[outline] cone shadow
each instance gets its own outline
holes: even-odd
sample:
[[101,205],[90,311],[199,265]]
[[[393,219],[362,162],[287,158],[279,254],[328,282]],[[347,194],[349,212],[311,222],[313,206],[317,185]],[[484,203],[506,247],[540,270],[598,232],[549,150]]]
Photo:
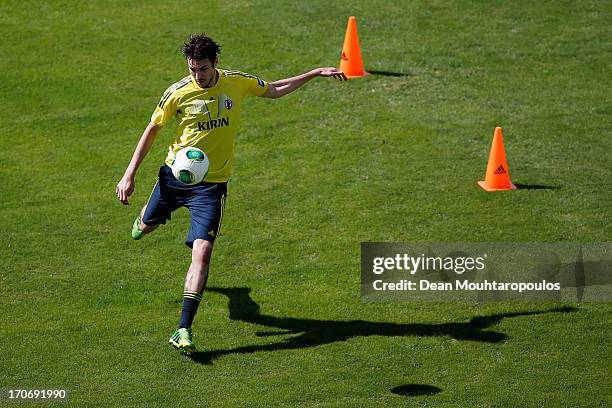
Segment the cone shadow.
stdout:
[[433,386],[425,384],[406,384],[395,387],[391,389],[391,393],[398,395],[405,396],[420,396],[433,395],[438,393],[442,391],[440,388]]
[[371,70],[368,69],[367,72],[372,75],[388,76],[395,77],[405,77],[412,76],[411,74],[405,73],[387,71]]
[[544,185],[532,184],[524,184],[514,183],[514,185],[518,188],[516,189],[535,190],[552,190],[561,189],[561,187],[559,186]]

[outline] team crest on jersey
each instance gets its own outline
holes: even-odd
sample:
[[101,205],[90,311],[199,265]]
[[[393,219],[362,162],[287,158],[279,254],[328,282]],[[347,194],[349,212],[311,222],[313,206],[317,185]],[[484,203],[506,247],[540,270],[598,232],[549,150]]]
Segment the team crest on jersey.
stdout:
[[226,98],[224,103],[225,107],[227,110],[231,110],[233,106],[233,102],[230,98]]

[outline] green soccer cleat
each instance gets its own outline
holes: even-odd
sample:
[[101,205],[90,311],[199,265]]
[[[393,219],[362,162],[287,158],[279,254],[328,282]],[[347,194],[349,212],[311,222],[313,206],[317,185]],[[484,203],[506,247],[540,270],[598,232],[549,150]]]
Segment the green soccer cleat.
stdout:
[[144,234],[140,229],[141,219],[139,215],[135,220],[133,224],[131,233],[133,240],[137,240],[141,239]]
[[169,344],[170,344],[181,351],[187,354],[194,353],[196,349],[195,345],[192,340],[192,335],[191,328],[178,328],[175,332],[169,339]]

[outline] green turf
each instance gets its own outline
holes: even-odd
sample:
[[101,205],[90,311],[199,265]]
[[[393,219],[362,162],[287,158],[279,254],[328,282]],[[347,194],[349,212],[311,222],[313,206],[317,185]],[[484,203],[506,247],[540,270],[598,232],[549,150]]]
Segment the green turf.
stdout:
[[[198,3],[95,1],[4,1],[0,9],[0,99],[4,105],[0,139],[0,272],[0,387],[68,388],[73,406],[220,406],[234,407],[307,406],[317,407],[374,406],[604,406],[612,404],[611,304],[581,304],[572,311],[554,311],[554,304],[447,304],[413,303],[361,304],[359,298],[359,245],[361,241],[440,242],[610,242],[612,205],[611,3],[594,1],[492,2],[469,1],[335,2],[245,1]],[[348,15],[356,15],[366,69],[395,75],[377,74],[343,83],[319,78],[281,101],[251,99],[245,103],[221,239],[217,242],[209,284],[215,289],[206,294],[194,327],[195,340],[204,352],[193,359],[181,357],[165,343],[177,324],[188,251],[183,244],[189,214],[180,210],[169,224],[137,243],[130,239],[130,227],[153,184],[172,132],[163,131],[140,171],[131,207],[120,206],[113,191],[162,92],[187,72],[178,50],[185,33],[206,30],[223,44],[221,67],[239,69],[273,80],[321,65],[337,65]],[[503,126],[512,182],[528,187],[509,193],[486,193],[475,184],[483,178],[494,126]],[[478,316],[494,316],[471,340],[461,337],[474,331]]]

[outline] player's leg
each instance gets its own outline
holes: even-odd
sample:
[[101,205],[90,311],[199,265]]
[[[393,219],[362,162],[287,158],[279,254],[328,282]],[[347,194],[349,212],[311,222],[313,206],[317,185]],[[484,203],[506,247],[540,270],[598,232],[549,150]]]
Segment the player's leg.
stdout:
[[219,232],[225,202],[226,192],[226,184],[218,184],[206,183],[207,185],[197,189],[198,191],[186,204],[190,211],[191,219],[191,226],[186,243],[192,250],[192,260],[186,275],[184,285],[184,294],[181,318],[177,330],[169,342],[176,347],[188,352],[194,351],[195,347],[192,340],[191,329],[192,324],[199,307],[207,281],[214,240]]
[[147,208],[146,204],[141,210],[140,214],[134,222],[132,230],[132,237],[137,240],[141,238],[145,234],[147,234],[155,230],[160,224],[150,225],[146,224],[142,221]]
[[160,170],[158,179],[145,206],[141,209],[140,214],[135,220],[132,227],[132,238],[136,240],[153,231],[161,224],[165,224],[166,220],[171,219],[171,213],[175,208],[169,204],[169,197],[162,193],[167,190],[166,185],[168,181],[163,166]]
[[192,253],[192,261],[187,273],[185,280],[184,288],[185,292],[198,293],[202,293],[206,285],[210,260],[213,248],[213,242],[208,240],[197,239],[193,242]]

